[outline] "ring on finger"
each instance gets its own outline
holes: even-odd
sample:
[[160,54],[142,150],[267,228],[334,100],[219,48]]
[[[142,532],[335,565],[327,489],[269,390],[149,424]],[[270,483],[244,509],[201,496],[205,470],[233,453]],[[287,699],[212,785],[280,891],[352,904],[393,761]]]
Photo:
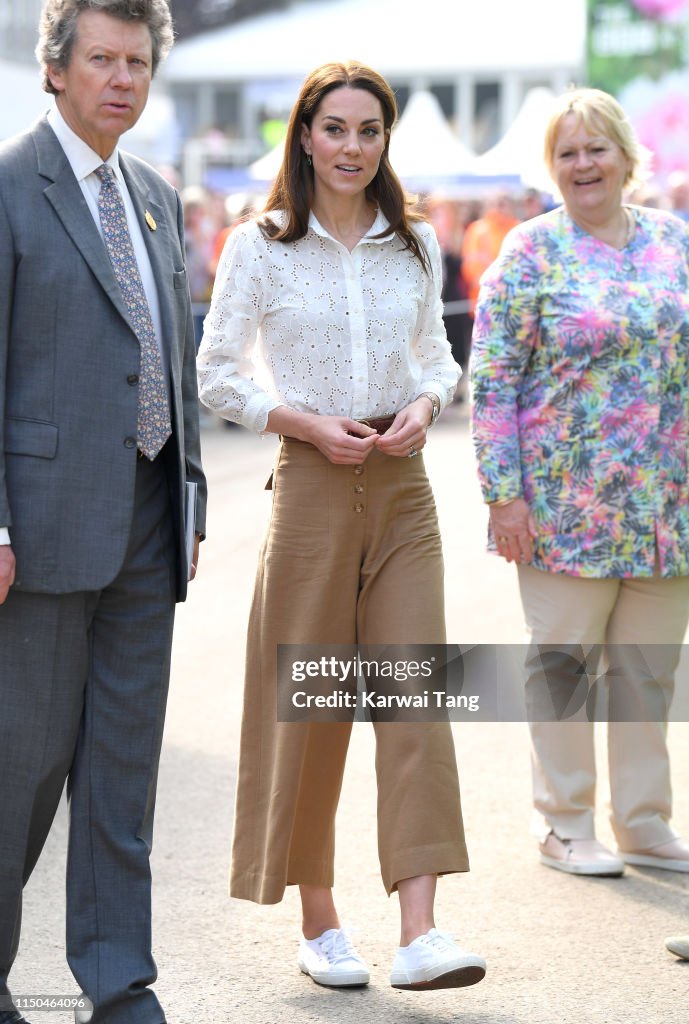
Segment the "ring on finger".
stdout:
[[409,449],[409,453],[407,457],[409,458],[413,458],[415,457],[419,454],[415,447],[412,444]]
[[506,535],[502,535],[497,538],[498,539],[498,543],[509,543],[509,539]]

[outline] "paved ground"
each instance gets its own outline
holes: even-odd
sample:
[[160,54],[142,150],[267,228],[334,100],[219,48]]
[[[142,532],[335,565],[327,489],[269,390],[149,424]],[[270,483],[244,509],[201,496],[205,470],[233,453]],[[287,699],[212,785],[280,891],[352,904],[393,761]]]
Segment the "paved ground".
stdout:
[[[373,748],[368,726],[355,727],[340,812],[337,896],[343,918],[359,928],[359,945],[374,969],[369,989],[347,993],[318,988],[295,967],[299,907],[292,891],[280,906],[260,908],[227,898],[226,883],[241,696],[244,633],[258,547],[267,520],[270,496],[262,489],[271,467],[273,442],[210,424],[204,432],[206,462],[212,489],[208,541],[203,545],[200,576],[178,618],[172,690],[160,778],[154,858],[155,896],[154,939],[160,978],[157,988],[171,1022],[330,1024],[389,1021],[395,1024],[681,1024],[689,1021],[689,965],[676,962],[662,948],[665,934],[689,930],[689,875],[631,869],[623,879],[576,879],[539,866],[529,829],[530,791],[526,727],[521,724],[458,724],[455,733],[472,872],[440,880],[438,923],[488,960],[489,972],[482,984],[466,990],[422,994],[392,991],[387,980],[398,924],[396,898],[386,898],[377,872]],[[483,552],[484,516],[475,480],[464,409],[454,406],[434,431],[426,456],[439,507],[446,552],[449,639],[455,642],[519,642],[523,635],[514,571]],[[75,994],[63,954],[65,812],[63,807],[45,852],[26,892],[24,938],[11,983],[16,994]],[[671,725],[677,826],[689,836],[689,725]],[[601,785],[599,838],[611,841],[604,810],[604,777]],[[35,1013],[33,1024],[52,1024],[68,1017]]]

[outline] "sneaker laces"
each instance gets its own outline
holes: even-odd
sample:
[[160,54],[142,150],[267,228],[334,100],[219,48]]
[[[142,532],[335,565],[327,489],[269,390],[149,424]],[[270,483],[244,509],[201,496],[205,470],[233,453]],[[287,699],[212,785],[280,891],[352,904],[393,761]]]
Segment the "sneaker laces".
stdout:
[[455,942],[453,934],[449,933],[441,932],[433,928],[430,932],[419,937],[423,944],[431,947],[437,950],[442,951],[454,946]]
[[329,962],[334,965],[350,959],[360,961],[361,958],[352,942],[350,929],[341,928],[325,939],[319,942],[319,948],[326,956]]

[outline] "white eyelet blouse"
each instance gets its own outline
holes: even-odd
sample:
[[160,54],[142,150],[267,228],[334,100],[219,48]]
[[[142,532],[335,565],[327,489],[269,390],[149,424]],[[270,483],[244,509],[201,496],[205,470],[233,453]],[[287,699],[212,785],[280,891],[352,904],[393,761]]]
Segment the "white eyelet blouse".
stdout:
[[312,214],[307,235],[292,244],[267,240],[254,221],[239,226],[229,237],[221,258],[198,359],[201,402],[222,416],[255,431],[264,431],[269,412],[281,404],[302,412],[363,418],[397,412],[427,390],[435,393],[443,406],[451,399],[460,371],[451,354],[442,319],[440,250],[433,229],[424,222],[413,227],[430,255],[430,274],[395,235],[373,238],[390,225],[380,212],[372,226],[351,253],[319,224]]

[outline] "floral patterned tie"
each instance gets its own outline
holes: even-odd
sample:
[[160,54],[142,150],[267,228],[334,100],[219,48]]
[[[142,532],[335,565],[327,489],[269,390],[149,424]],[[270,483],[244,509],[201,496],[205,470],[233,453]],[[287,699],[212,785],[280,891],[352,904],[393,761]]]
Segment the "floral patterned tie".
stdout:
[[102,164],[95,172],[101,183],[98,201],[99,216],[108,253],[128,311],[130,322],[140,344],[139,401],[137,423],[137,443],[139,450],[152,461],[160,451],[171,433],[169,407],[159,348],[133,247],[120,191],[108,165]]

